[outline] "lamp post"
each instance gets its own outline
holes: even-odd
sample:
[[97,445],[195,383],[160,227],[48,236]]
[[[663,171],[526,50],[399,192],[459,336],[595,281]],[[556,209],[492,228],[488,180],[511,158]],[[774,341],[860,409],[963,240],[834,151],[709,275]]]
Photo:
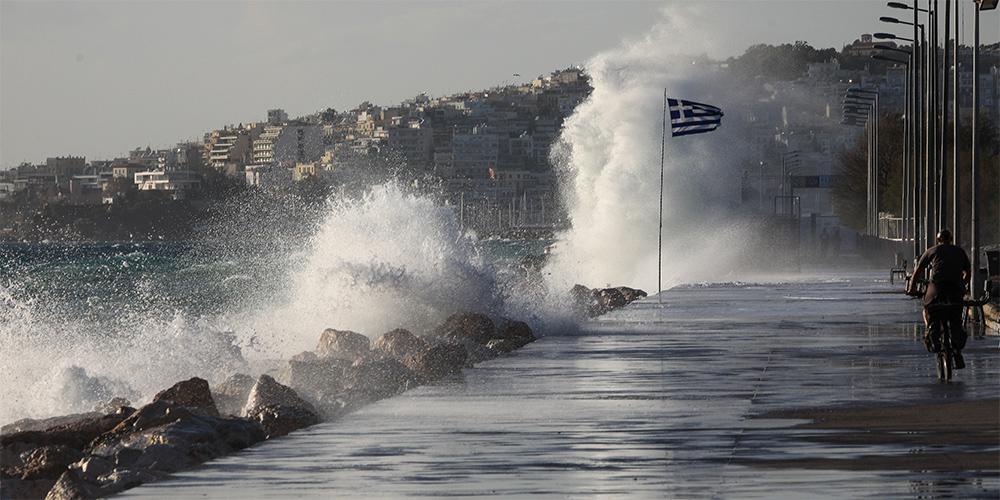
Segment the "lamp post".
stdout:
[[877,224],[879,201],[878,192],[879,152],[878,140],[879,136],[879,109],[878,92],[856,88],[849,88],[845,100],[845,106],[852,104],[867,105],[869,110],[869,128],[870,140],[869,155],[870,159],[868,171],[868,222],[869,234],[874,230]]
[[971,230],[971,259],[972,269],[971,290],[973,299],[978,299],[980,291],[979,254],[979,206],[980,172],[978,148],[978,125],[979,89],[979,76],[980,10],[994,10],[997,6],[997,0],[974,0],[974,33],[972,71],[973,82],[972,95],[973,100],[971,160]]
[[[883,40],[899,40],[911,42],[916,49],[916,54],[913,58],[914,106],[916,120],[914,120],[913,141],[915,175],[914,218],[915,223],[914,234],[919,242],[914,244],[914,256],[919,255],[932,244],[928,239],[928,233],[933,231],[934,214],[932,210],[935,205],[931,197],[931,183],[933,168],[933,151],[929,138],[932,134],[931,123],[932,112],[931,102],[933,98],[929,76],[924,68],[929,67],[929,61],[922,60],[926,53],[924,39],[924,25],[916,21],[917,12],[928,12],[917,7],[914,11],[914,22],[902,21],[892,17],[881,17],[880,21],[888,23],[910,25],[914,27],[914,36],[919,38],[908,38],[889,33],[875,33],[873,37]],[[909,8],[903,4],[890,2],[890,7]]]
[[906,54],[908,60],[904,61],[876,54],[871,58],[902,65],[906,68],[906,75],[904,87],[905,102],[904,107],[904,122],[902,166],[902,186],[900,200],[900,238],[905,241],[909,235],[908,227],[910,200],[911,192],[910,187],[912,174],[911,161],[910,140],[913,117],[911,96],[912,86],[910,69],[912,60],[912,56],[910,52],[902,49],[898,49],[887,46],[877,45],[874,47],[884,50],[900,52]]

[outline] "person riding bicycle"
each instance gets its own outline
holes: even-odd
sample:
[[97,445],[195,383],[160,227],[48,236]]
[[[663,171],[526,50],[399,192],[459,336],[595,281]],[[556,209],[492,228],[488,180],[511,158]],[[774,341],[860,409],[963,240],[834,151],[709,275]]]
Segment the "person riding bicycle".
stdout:
[[[971,274],[971,264],[968,256],[962,248],[953,244],[950,230],[944,229],[938,233],[936,240],[938,244],[929,248],[919,259],[907,288],[907,292],[912,295],[917,291],[917,284],[925,270],[930,269],[930,274],[923,300],[923,315],[927,331],[925,335],[925,345],[933,352],[940,350],[940,332],[932,326],[938,325],[940,321],[946,321],[951,325],[952,337],[952,345],[955,350],[956,368],[964,366],[960,353],[965,344],[966,335],[961,326],[962,304],[966,290],[966,284]],[[935,307],[949,304],[956,307]]]

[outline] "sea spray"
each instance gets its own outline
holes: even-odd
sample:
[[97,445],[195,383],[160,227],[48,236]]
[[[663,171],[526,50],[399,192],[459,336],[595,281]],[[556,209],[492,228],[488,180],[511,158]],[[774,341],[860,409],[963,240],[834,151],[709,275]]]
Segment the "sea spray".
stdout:
[[[206,242],[190,242],[191,248],[148,244],[102,244],[87,252],[72,244],[65,249],[30,245],[18,251],[29,254],[43,252],[42,258],[13,257],[0,293],[0,422],[89,410],[109,397],[124,396],[139,405],[171,383],[198,375],[215,383],[236,372],[259,374],[274,361],[313,347],[324,328],[352,329],[373,337],[400,326],[419,333],[427,331],[452,313],[469,310],[527,320],[536,328],[550,316],[544,308],[546,292],[537,282],[487,256],[476,236],[462,231],[453,208],[392,182],[373,186],[358,196],[336,196],[317,212],[319,219],[302,221],[311,231],[271,229],[258,222],[265,219],[232,215],[225,220],[244,227],[215,228]],[[52,256],[78,252],[65,260]],[[268,231],[285,236],[277,241]]]
[[495,314],[504,313],[504,299],[497,285],[497,269],[481,255],[473,236],[462,232],[451,207],[443,206],[430,197],[409,193],[395,182],[372,187],[358,198],[338,198],[331,200],[327,215],[307,245],[308,257],[293,274],[293,289],[282,305],[257,315],[255,329],[270,332],[266,337],[270,348],[285,356],[314,347],[318,332],[328,327],[354,330],[373,337],[397,327],[404,327],[419,332],[438,324],[449,314],[461,310],[477,310]]
[[560,235],[555,256],[549,268],[553,289],[564,289],[576,282],[595,286],[627,284],[653,290],[656,284],[659,183],[664,88],[670,96],[715,104],[727,111],[722,128],[709,134],[671,139],[667,123],[663,212],[664,285],[691,280],[716,279],[736,270],[747,249],[745,228],[732,217],[739,202],[746,147],[738,111],[746,94],[719,66],[704,57],[681,55],[688,46],[700,46],[710,13],[705,8],[674,5],[647,36],[593,57],[585,66],[594,91],[566,122],[551,158],[558,167],[572,228]]

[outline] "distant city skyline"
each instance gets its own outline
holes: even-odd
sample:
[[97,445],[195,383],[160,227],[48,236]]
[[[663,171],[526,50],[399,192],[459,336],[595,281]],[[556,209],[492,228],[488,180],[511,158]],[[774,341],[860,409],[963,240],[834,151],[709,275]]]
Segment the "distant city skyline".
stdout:
[[[92,159],[110,159],[138,146],[167,147],[178,141],[200,139],[203,132],[228,124],[265,120],[267,108],[284,108],[293,117],[331,107],[344,111],[366,100],[387,106],[423,92],[436,96],[523,81],[571,65],[584,64],[591,56],[629,40],[641,38],[667,13],[702,10],[697,20],[710,35],[711,46],[688,46],[680,39],[676,50],[720,58],[738,55],[755,42],[775,44],[803,40],[819,48],[841,48],[864,33],[894,30],[876,19],[893,13],[883,2],[852,0],[798,1],[546,2],[488,2],[410,1],[386,2],[226,1],[50,2],[3,0],[0,4],[0,169],[24,162],[42,162],[47,156],[80,155]],[[996,11],[984,15],[982,42],[989,44],[1000,39]],[[963,14],[971,14],[971,1],[963,2]],[[962,33],[971,39],[971,22]]]

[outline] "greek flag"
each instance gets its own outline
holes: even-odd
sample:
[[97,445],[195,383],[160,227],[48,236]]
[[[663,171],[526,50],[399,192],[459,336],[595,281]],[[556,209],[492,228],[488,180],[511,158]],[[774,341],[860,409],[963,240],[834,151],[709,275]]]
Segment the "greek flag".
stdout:
[[672,137],[709,132],[715,130],[721,125],[721,118],[724,114],[720,108],[713,106],[690,101],[668,98],[668,103],[670,112]]

